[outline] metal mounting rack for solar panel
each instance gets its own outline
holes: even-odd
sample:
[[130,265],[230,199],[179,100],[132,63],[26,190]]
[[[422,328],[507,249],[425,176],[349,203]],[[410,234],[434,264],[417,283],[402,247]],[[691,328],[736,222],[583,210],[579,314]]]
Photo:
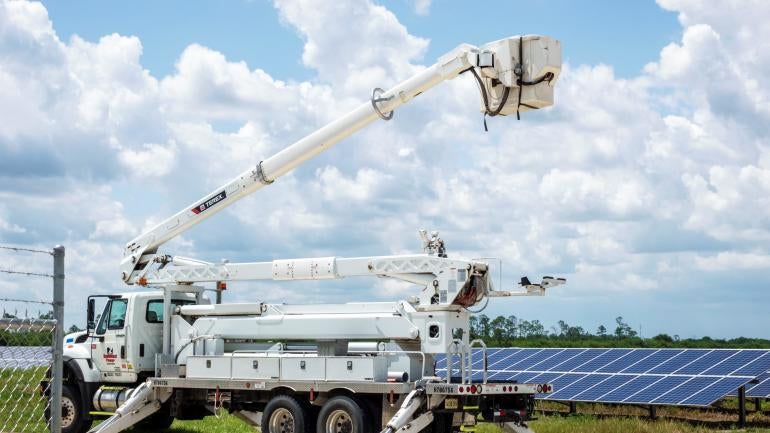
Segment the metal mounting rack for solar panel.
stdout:
[[765,372],[757,377],[756,379],[746,386],[745,396],[749,398],[767,399],[770,398],[770,372]]

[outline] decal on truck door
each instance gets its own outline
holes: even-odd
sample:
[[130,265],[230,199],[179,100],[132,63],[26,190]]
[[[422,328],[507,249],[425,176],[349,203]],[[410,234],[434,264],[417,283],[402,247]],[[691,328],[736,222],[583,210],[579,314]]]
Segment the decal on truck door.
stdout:
[[117,355],[115,354],[113,349],[109,347],[107,347],[105,352],[103,355],[104,361],[108,364],[114,364],[117,358]]
[[226,198],[226,193],[224,190],[212,197],[206,200],[202,203],[195,207],[191,209],[193,213],[198,214],[203,212]]

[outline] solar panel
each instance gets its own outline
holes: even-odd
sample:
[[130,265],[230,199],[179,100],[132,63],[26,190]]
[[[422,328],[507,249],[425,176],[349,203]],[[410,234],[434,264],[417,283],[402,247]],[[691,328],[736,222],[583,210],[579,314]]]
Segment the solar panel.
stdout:
[[617,388],[601,396],[595,398],[589,401],[615,403],[621,403],[630,396],[637,393],[658,381],[661,378],[657,376],[623,376],[630,379],[630,380]]
[[770,371],[761,375],[757,379],[758,383],[749,385],[747,385],[746,390],[746,397],[757,398],[770,398]]
[[[650,355],[622,370],[623,373],[637,373],[637,374],[650,372],[650,370],[661,369],[662,365],[681,357],[683,351],[679,350],[674,350],[670,351],[666,350],[659,350],[648,354]],[[642,353],[646,353],[641,351],[640,351]]]
[[588,372],[596,371],[600,368],[626,355],[631,352],[631,349],[589,349],[594,356],[588,361],[580,365],[579,368],[583,371],[590,371]]
[[553,369],[557,371],[569,371],[592,372],[596,370],[592,368],[586,368],[586,365],[598,357],[607,352],[607,349],[587,349],[579,354],[568,359],[563,362],[556,365]]
[[[488,349],[488,380],[514,380],[519,382],[550,383],[554,386],[554,393],[537,395],[539,399],[570,401],[645,404],[709,406],[770,369],[770,351],[753,349],[646,349],[512,348]],[[747,384],[747,397],[770,397],[770,373],[766,373],[758,384]],[[483,364],[474,361],[474,370]]]
[[619,357],[614,361],[609,363],[608,364],[597,369],[597,371],[601,372],[616,373],[626,369],[642,361],[653,354],[649,351],[632,350],[628,353]]
[[714,384],[706,388],[700,392],[686,399],[681,403],[682,405],[701,406],[708,406],[730,394],[730,393],[746,383],[745,378],[729,377],[725,377]]
[[698,350],[679,350],[675,351],[671,350],[663,350],[661,351],[664,355],[669,353],[673,356],[653,367],[650,373],[665,374],[671,374],[684,367],[691,364],[696,361],[701,357],[705,355],[706,352]]

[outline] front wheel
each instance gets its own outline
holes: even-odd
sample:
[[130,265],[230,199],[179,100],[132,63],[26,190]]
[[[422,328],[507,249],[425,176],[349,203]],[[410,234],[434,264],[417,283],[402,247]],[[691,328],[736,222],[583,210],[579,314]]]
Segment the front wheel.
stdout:
[[354,399],[344,396],[337,396],[327,401],[323,406],[319,414],[317,422],[317,433],[370,433],[368,427],[364,410]]
[[[62,383],[61,408],[61,433],[82,433],[87,432],[90,428],[92,423],[92,419],[86,419],[86,408],[82,408],[82,403],[79,392],[72,384]],[[50,423],[51,415],[50,408],[45,410],[45,417]]]

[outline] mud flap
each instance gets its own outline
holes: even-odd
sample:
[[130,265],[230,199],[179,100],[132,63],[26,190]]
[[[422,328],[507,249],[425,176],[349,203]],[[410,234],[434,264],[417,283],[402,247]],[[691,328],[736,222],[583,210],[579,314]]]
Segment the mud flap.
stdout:
[[255,427],[261,428],[262,412],[257,412],[242,410],[233,412],[233,415],[245,422]]

